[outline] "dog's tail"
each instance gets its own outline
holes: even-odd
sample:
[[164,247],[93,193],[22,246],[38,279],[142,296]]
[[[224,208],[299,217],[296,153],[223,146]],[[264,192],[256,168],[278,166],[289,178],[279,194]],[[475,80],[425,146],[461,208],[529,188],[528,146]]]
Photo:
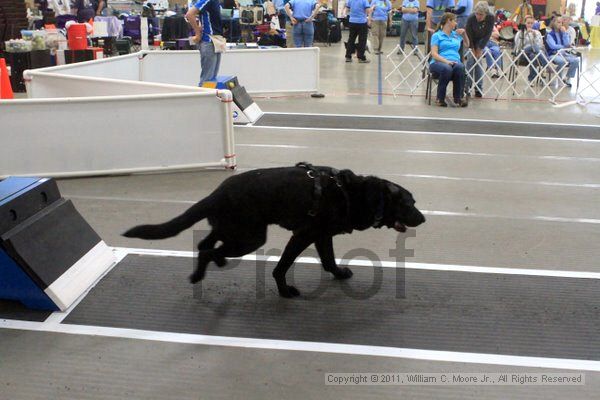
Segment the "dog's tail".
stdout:
[[133,238],[138,238],[147,240],[162,239],[172,237],[189,228],[199,221],[207,217],[210,211],[211,201],[210,196],[195,204],[182,214],[165,223],[153,225],[142,225],[136,226],[126,231],[122,236]]

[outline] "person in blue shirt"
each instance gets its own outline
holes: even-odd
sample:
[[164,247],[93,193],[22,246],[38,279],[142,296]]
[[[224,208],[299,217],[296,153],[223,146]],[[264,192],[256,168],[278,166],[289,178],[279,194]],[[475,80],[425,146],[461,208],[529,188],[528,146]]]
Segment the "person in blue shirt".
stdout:
[[[356,51],[359,63],[366,63],[370,62],[365,55],[366,44],[371,16],[371,6],[368,0],[348,0],[346,6],[349,10],[349,36],[346,48],[346,52],[345,56],[346,62],[351,62],[353,53]],[[356,39],[358,36],[358,46],[356,43]]]
[[448,12],[443,14],[440,20],[440,29],[432,35],[431,42],[431,53],[432,59],[430,63],[430,71],[433,78],[438,78],[436,105],[447,108],[446,97],[447,86],[451,80],[453,83],[453,95],[454,103],[460,107],[465,107],[469,104],[462,97],[464,93],[465,73],[465,69],[464,65],[461,61],[460,49],[462,42],[468,48],[469,40],[464,29],[455,29],[457,25],[456,15],[452,13]]
[[372,9],[371,17],[372,21],[371,26],[373,39],[373,43],[372,43],[375,54],[382,54],[382,47],[383,41],[386,36],[388,18],[392,6],[390,0],[372,0],[371,10]]
[[457,16],[458,28],[465,28],[467,19],[472,12],[473,8],[473,0],[458,0],[458,3],[454,12]]
[[[219,0],[199,0],[193,3],[186,14],[186,18],[194,30],[195,35],[191,40],[197,44],[200,54],[201,69],[199,87],[206,81],[216,80],[220,64],[221,54],[216,52],[210,35],[223,35]],[[199,15],[200,23],[196,20]]]
[[404,50],[406,39],[407,32],[411,32],[412,43],[415,48],[418,46],[418,39],[417,35],[418,29],[418,24],[419,0],[404,0],[401,7],[402,15],[402,19],[400,35],[400,47],[403,52]]
[[455,7],[455,0],[427,0],[426,7],[427,7],[426,14],[426,28],[429,32],[434,33],[435,31],[434,27],[436,27],[440,22],[442,15],[446,12],[448,12]]
[[557,65],[560,72],[567,64],[568,68],[564,82],[568,87],[572,87],[570,81],[575,75],[579,66],[579,61],[578,57],[573,55],[568,52],[568,49],[571,48],[571,43],[569,35],[562,26],[562,17],[558,16],[553,19],[550,26],[550,30],[546,37],[546,45],[547,53],[553,63]]
[[293,30],[294,46],[298,48],[301,47],[312,47],[314,38],[314,26],[313,21],[321,6],[314,0],[290,0],[285,6],[286,12],[290,19],[293,26]]

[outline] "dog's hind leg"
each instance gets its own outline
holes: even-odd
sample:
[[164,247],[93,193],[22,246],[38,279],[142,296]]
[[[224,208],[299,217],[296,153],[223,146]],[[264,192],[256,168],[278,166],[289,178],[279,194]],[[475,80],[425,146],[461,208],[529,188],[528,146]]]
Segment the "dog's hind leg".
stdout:
[[314,241],[311,237],[303,235],[294,234],[288,243],[278,263],[273,272],[273,276],[276,282],[280,296],[288,298],[299,296],[300,292],[295,287],[287,285],[285,276],[288,270],[291,266],[296,258]]
[[347,267],[341,268],[337,266],[336,262],[333,248],[332,237],[328,236],[330,237],[321,238],[315,241],[315,246],[319,255],[321,259],[322,265],[325,270],[333,274],[335,278],[340,279],[346,279],[351,278],[353,274],[351,270]]
[[204,278],[207,266],[210,261],[214,261],[218,263],[218,260],[226,261],[225,257],[240,257],[256,250],[266,242],[266,226],[263,232],[252,232],[252,234],[246,236],[226,239],[221,246],[213,249],[201,250],[198,255],[198,261],[196,270],[190,277],[190,283],[196,283]]
[[[201,241],[200,241],[197,247],[200,252],[213,249],[215,245],[218,240],[218,238],[214,231],[212,231]],[[223,267],[228,263],[224,257],[213,257],[213,262],[214,260],[218,267]]]

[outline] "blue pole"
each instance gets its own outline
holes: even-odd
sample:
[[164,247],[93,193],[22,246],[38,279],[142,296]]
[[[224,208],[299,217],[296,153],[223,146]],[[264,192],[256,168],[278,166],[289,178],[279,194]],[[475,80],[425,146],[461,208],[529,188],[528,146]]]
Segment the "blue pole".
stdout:
[[378,105],[382,105],[382,71],[381,58],[381,54],[378,54]]

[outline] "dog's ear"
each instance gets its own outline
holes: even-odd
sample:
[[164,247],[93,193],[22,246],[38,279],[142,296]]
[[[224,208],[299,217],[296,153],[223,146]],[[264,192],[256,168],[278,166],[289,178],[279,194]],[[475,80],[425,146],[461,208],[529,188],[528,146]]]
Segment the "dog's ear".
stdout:
[[354,172],[348,169],[344,169],[339,171],[338,176],[342,183],[342,184],[346,185],[351,184],[355,182],[357,178],[357,175],[353,173]]
[[399,187],[395,184],[391,182],[386,182],[386,187],[390,194],[394,197],[400,194],[400,190]]

